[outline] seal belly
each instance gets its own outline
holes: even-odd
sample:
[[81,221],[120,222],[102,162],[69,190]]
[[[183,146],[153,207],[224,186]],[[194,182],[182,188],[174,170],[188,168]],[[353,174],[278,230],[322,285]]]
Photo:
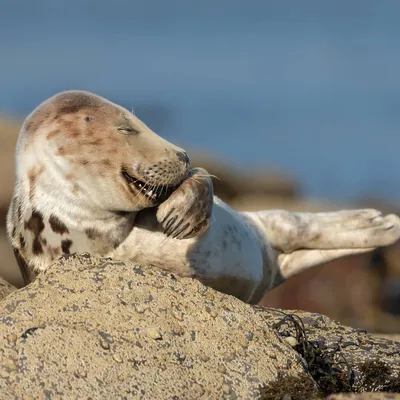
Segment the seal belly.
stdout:
[[262,251],[254,232],[244,220],[234,211],[219,199],[215,198],[211,223],[208,231],[199,237],[180,240],[167,237],[161,231],[155,231],[153,226],[134,227],[130,235],[110,256],[143,264],[151,264],[178,274],[182,276],[190,276],[195,277],[205,284],[223,292],[233,295],[245,301],[249,301],[263,277],[263,262]]

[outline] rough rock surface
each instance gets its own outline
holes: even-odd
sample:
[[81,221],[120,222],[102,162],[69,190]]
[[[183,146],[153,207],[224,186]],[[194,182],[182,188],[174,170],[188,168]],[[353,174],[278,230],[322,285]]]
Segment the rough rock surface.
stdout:
[[284,311],[260,308],[260,312],[266,314],[266,321],[290,342],[295,343],[294,347],[304,358],[311,373],[325,393],[330,392],[351,391],[360,392],[369,391],[373,392],[380,391],[400,392],[400,342],[390,340],[366,334],[364,331],[344,326],[320,314],[297,311]]
[[4,298],[9,294],[15,290],[16,290],[16,288],[1,277],[0,278],[0,301]]
[[311,389],[315,388],[313,379],[305,374],[302,358],[268,327],[262,315],[256,310],[234,298],[215,291],[190,278],[180,279],[171,274],[156,269],[82,255],[62,259],[27,287],[9,295],[0,305],[0,392],[4,399],[21,398],[24,394],[36,398],[144,398],[148,399],[243,398],[257,399],[266,383],[273,383],[285,376],[308,382]]
[[378,392],[373,393],[350,394],[339,394],[331,395],[326,398],[326,400],[400,400],[400,394],[390,393]]
[[83,255],[62,258],[27,287],[9,294],[0,304],[0,399],[41,398],[183,399],[318,399],[330,389],[338,391],[354,390],[359,391],[394,390],[399,387],[400,343],[370,337],[363,333],[340,325],[318,314],[296,312],[301,318],[275,310],[247,305],[234,298],[215,291],[190,278],[180,278],[158,269]]

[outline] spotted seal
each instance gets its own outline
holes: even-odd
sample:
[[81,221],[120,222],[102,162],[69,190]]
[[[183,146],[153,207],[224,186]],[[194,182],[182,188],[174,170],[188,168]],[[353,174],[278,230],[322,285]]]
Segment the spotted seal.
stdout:
[[195,277],[206,284],[251,303],[257,302],[265,292],[289,277],[303,270],[347,255],[361,253],[394,243],[400,236],[400,221],[396,215],[383,216],[373,209],[312,214],[306,213],[292,213],[281,210],[238,213],[214,196],[211,179],[204,169],[191,167],[186,152],[157,135],[129,111],[101,97],[82,91],[66,91],[58,94],[38,106],[26,119],[21,129],[16,150],[16,179],[14,193],[7,217],[7,232],[26,283],[48,267],[54,259],[64,254],[83,252],[157,266],[183,276]]

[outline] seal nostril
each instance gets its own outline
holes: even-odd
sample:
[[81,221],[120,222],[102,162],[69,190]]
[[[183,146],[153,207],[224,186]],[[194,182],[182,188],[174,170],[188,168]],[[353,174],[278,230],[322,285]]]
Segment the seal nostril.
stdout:
[[186,152],[177,152],[176,154],[179,160],[187,165],[189,165],[190,161],[190,160]]

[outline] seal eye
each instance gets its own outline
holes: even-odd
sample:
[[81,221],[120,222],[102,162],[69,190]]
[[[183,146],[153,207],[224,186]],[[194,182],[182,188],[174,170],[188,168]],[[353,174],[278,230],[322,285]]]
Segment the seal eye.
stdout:
[[89,116],[85,116],[84,120],[87,122],[92,122],[93,120],[93,118]]
[[138,134],[139,132],[139,131],[131,127],[121,127],[117,129],[123,134],[125,135]]

